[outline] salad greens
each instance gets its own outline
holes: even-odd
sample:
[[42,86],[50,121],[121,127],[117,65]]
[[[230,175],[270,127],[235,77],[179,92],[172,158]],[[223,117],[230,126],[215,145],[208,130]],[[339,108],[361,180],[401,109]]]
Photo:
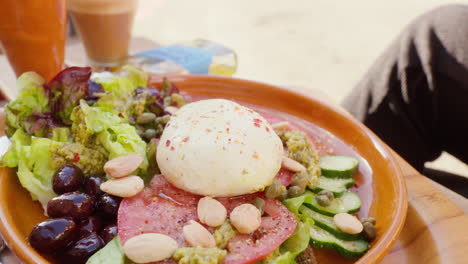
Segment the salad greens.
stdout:
[[109,263],[116,264],[123,264],[126,262],[124,252],[123,252],[119,237],[117,236],[112,240],[103,248],[101,249],[89,258],[86,264],[105,264]]
[[43,89],[44,79],[37,74],[32,72],[28,72],[18,77],[17,83],[19,90],[18,99],[10,103],[5,107],[6,117],[6,123],[8,127],[7,131],[7,135],[12,136],[16,129],[21,128],[28,131],[32,124],[28,119],[33,113],[42,113],[49,110],[49,101],[45,89]]
[[52,178],[56,170],[49,165],[53,155],[44,155],[52,146],[62,143],[50,139],[33,137],[27,134],[20,127],[15,133],[11,139],[12,143],[9,150],[3,158],[3,165],[9,167],[18,167],[17,175],[22,186],[29,191],[33,200],[38,200],[45,207],[49,200],[56,196],[52,189]]
[[[86,175],[102,175],[104,162],[119,156],[138,153],[145,158],[137,174],[146,179],[149,163],[147,149],[154,154],[155,149],[147,148],[147,144],[138,133],[135,121],[139,114],[151,110],[162,116],[165,97],[170,99],[175,88],[163,96],[155,87],[147,88],[148,75],[144,72],[126,65],[116,73],[106,73],[91,75],[91,68],[68,67],[47,83],[39,75],[29,72],[22,75],[18,78],[19,95],[17,99],[6,106],[7,134],[10,138],[11,144],[6,154],[3,156],[1,166],[18,169],[18,177],[21,183],[30,193],[33,200],[37,200],[45,207],[50,199],[56,196],[52,189],[52,177],[59,168],[67,164],[74,164],[80,167]],[[151,172],[157,171],[153,163]]]

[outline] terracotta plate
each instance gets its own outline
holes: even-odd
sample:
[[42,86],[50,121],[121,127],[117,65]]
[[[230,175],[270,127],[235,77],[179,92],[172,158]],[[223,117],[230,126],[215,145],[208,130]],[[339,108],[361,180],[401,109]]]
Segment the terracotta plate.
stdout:
[[[319,257],[322,264],[347,263],[373,263],[381,260],[396,240],[403,226],[407,209],[407,199],[404,181],[399,168],[380,140],[361,124],[345,114],[315,99],[285,89],[270,85],[237,79],[206,76],[179,76],[170,78],[181,90],[191,95],[215,97],[230,99],[288,114],[305,120],[327,131],[342,141],[365,160],[366,166],[372,173],[370,177],[358,180],[362,186],[367,186],[371,195],[362,199],[367,206],[366,211],[377,219],[378,236],[371,246],[370,250],[359,260],[346,260],[333,254],[320,252]],[[41,206],[37,203],[31,201],[29,194],[20,186],[15,174],[11,169],[0,169],[0,230],[10,248],[26,263],[49,263],[47,259],[36,253],[28,244],[26,239],[30,231],[35,224],[45,219]]]

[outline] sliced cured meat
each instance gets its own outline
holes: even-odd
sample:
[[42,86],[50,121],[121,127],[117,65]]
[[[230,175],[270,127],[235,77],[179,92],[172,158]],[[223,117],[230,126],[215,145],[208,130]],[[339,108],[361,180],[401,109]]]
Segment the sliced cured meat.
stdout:
[[277,200],[267,199],[265,206],[265,211],[269,216],[262,217],[262,222],[258,230],[256,230],[253,234],[245,235],[237,235],[229,241],[228,247],[229,253],[224,259],[223,264],[242,264],[253,263],[264,258],[269,255],[272,251],[280,246],[294,231],[296,227],[296,218],[292,213]]
[[[150,187],[134,197],[125,199],[121,202],[118,215],[118,223],[119,235],[123,244],[133,236],[145,233],[160,233],[170,236],[176,240],[180,247],[188,246],[183,237],[182,228],[191,220],[198,221],[197,212],[198,199],[202,198],[171,186],[162,176],[155,176],[151,182]],[[225,264],[249,264],[263,258],[274,250],[291,235],[295,228],[296,222],[294,215],[285,208],[279,201],[266,199],[265,211],[269,215],[262,218],[262,224],[258,230],[248,235],[238,235],[231,239],[228,244],[229,253],[223,262]],[[237,206],[244,203],[250,203],[257,197],[265,198],[263,193],[256,193],[237,197],[217,199],[227,208],[228,213]],[[174,263],[171,259],[160,263]]]

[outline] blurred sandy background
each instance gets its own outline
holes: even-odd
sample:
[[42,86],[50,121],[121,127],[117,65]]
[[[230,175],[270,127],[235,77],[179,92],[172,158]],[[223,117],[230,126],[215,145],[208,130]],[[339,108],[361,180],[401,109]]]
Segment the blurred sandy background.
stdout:
[[[286,85],[325,92],[336,102],[340,102],[365,72],[374,60],[397,35],[404,26],[421,13],[444,4],[461,3],[468,4],[468,0],[459,1],[441,0],[357,0],[351,1],[335,0],[155,0],[141,0],[134,31],[136,35],[146,37],[163,44],[168,44],[198,38],[204,38],[218,42],[234,49],[239,54],[239,68],[236,76],[280,85]],[[445,154],[435,162],[428,166],[468,176],[468,166]]]

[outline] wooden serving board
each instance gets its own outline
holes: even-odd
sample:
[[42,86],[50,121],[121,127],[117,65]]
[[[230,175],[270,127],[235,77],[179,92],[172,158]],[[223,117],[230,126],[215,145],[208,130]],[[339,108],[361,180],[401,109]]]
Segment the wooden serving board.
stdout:
[[[406,180],[408,195],[408,211],[404,226],[394,246],[380,263],[387,264],[468,264],[468,200],[422,175],[395,152],[387,146],[400,167]],[[330,104],[344,113],[349,114],[332,99],[322,92],[315,90],[310,90],[296,86],[295,90],[316,98],[325,103]]]
[[[437,188],[433,182],[419,173],[398,155],[392,151],[394,156],[396,157],[406,179],[409,205],[406,222],[401,234],[394,247],[381,263],[386,263],[390,264],[397,263],[402,264],[406,263],[445,264],[468,263],[468,216]],[[468,207],[468,200],[460,196],[455,198],[462,204]]]

